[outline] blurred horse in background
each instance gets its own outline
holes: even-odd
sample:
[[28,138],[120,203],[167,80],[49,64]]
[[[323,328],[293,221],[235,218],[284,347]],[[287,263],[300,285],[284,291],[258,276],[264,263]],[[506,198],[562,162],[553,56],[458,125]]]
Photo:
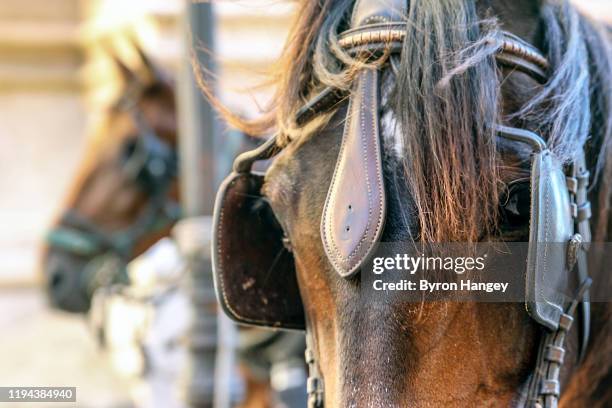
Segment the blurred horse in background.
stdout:
[[[140,60],[139,69],[133,69],[111,52],[112,59],[121,76],[123,93],[107,112],[105,120],[93,138],[60,216],[47,235],[43,261],[46,289],[52,306],[69,312],[82,313],[89,311],[94,293],[97,289],[117,284],[128,284],[126,265],[164,237],[169,236],[172,228],[180,216],[177,142],[178,144],[176,93],[174,80],[147,56],[135,45]],[[270,383],[270,373],[277,366],[290,368],[303,359],[304,343],[302,334],[268,332],[259,330],[247,329],[240,331],[239,355],[242,375],[245,382],[245,395],[240,407],[247,408],[269,407],[289,398],[295,401],[295,390],[288,396],[275,396]],[[242,136],[242,147],[251,149],[255,142]],[[302,397],[299,385],[296,392]]]
[[109,108],[103,123],[91,141],[79,172],[68,196],[61,215],[47,236],[47,246],[42,257],[47,292],[52,306],[71,312],[85,312],[89,309],[92,295],[96,288],[114,283],[126,281],[124,265],[167,234],[179,216],[177,170],[177,120],[174,82],[136,46],[142,67],[135,71],[113,54],[113,60],[121,75],[123,90],[121,97]]

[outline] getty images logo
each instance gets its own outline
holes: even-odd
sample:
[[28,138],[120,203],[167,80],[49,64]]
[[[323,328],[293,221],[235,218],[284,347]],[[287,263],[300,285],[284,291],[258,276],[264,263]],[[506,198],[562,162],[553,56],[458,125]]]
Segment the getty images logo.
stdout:
[[419,271],[452,271],[457,274],[462,274],[468,271],[482,271],[485,267],[486,254],[480,257],[454,257],[426,256],[422,254],[419,256],[413,256],[406,254],[396,254],[395,256],[389,257],[377,257],[373,259],[373,273],[378,275],[391,270],[409,272],[412,276]]

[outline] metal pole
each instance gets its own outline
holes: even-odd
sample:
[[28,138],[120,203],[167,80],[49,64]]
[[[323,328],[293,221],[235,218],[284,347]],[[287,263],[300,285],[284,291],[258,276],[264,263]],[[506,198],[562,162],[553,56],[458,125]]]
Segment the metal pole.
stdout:
[[[186,217],[195,217],[212,214],[215,191],[215,180],[213,154],[217,127],[214,113],[210,105],[203,97],[195,82],[190,61],[188,57],[182,65],[179,88],[180,139],[181,177],[181,191],[183,202],[183,209]],[[213,52],[214,38],[214,23],[212,7],[211,3],[195,3],[190,0],[186,0],[186,30],[191,30],[191,33],[186,32],[187,57],[192,49],[197,51],[197,62],[201,67],[210,72],[214,71],[213,61],[209,55]],[[210,51],[198,51],[202,49]]]
[[[185,218],[175,227],[174,234],[186,262],[185,289],[190,296],[192,308],[192,325],[188,335],[188,364],[184,384],[184,395],[187,405],[196,408],[213,407],[215,396],[215,362],[217,355],[217,306],[213,286],[210,251],[211,221],[215,188],[215,180],[213,156],[216,126],[214,114],[210,106],[204,99],[195,83],[190,58],[185,58],[179,78],[178,95],[180,134],[179,140],[181,197]],[[186,0],[185,31],[186,55],[190,56],[190,51],[203,48],[212,52],[214,31],[212,7],[211,3],[194,3],[190,0]],[[208,71],[213,71],[213,65],[208,53],[198,52],[197,62]]]

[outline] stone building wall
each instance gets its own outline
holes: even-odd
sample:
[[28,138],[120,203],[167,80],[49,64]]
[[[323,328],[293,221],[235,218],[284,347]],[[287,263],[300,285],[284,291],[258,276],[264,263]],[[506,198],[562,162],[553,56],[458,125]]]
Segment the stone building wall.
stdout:
[[[62,199],[72,179],[84,149],[87,136],[96,126],[98,116],[116,95],[119,88],[118,77],[104,49],[110,44],[129,63],[135,63],[134,55],[126,44],[126,34],[134,35],[147,53],[170,70],[176,71],[179,64],[186,62],[182,34],[182,0],[0,0],[0,285],[29,285],[37,282],[37,266],[41,237],[61,207]],[[281,47],[292,8],[270,0],[244,0],[236,2],[219,2],[216,6],[218,34],[216,40],[220,94],[234,109],[247,114],[256,114],[257,104],[238,91],[259,81],[253,74],[253,69],[263,71]],[[267,93],[258,91],[259,100],[262,104]]]
[[81,8],[78,0],[1,0],[0,5],[0,283],[19,283],[32,280],[37,250],[37,241],[54,210],[55,202],[65,188],[70,174],[74,169],[84,136],[85,112],[81,96],[82,82],[79,70],[85,60],[78,33]]

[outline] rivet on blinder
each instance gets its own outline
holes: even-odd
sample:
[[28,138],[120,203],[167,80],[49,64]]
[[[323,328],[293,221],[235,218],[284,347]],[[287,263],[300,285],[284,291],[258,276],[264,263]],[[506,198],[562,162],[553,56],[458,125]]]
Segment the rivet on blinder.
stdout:
[[292,249],[292,245],[290,240],[285,234],[282,239],[282,243],[286,250],[291,253],[293,251]]
[[578,233],[572,236],[569,241],[567,251],[567,268],[570,272],[573,269],[577,261],[578,256],[578,252],[582,247],[583,241],[583,237]]

